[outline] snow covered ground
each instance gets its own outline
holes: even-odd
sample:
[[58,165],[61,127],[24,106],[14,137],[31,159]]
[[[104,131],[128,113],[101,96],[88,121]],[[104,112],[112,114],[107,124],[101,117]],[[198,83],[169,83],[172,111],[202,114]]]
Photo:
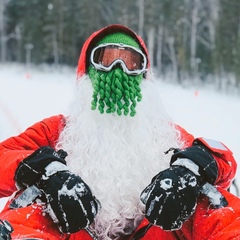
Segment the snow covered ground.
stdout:
[[[19,133],[32,124],[46,117],[60,113],[65,113],[73,95],[73,91],[76,77],[74,68],[62,67],[54,70],[48,66],[34,67],[27,69],[23,66],[11,64],[0,65],[0,141]],[[205,88],[183,87],[162,82],[162,99],[169,113],[177,124],[179,124],[197,137],[203,136],[207,138],[215,139],[224,142],[233,152],[235,157],[240,165],[240,96],[221,93]],[[239,186],[240,184],[240,170],[238,170],[236,179]],[[0,202],[0,209],[6,200],[3,198]]]

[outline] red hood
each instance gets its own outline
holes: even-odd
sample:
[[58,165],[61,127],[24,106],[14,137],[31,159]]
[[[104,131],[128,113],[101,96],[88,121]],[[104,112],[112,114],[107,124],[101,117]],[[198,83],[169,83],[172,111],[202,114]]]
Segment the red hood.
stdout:
[[135,39],[139,44],[142,48],[141,50],[146,54],[148,62],[147,65],[149,69],[149,61],[148,52],[144,42],[143,39],[130,29],[125,26],[118,24],[113,24],[115,25],[110,25],[95,32],[86,40],[82,48],[79,59],[78,63],[77,72],[77,78],[80,77],[86,73],[89,64],[88,61],[92,48],[97,44],[97,42],[107,34],[111,33],[120,32],[126,33]]

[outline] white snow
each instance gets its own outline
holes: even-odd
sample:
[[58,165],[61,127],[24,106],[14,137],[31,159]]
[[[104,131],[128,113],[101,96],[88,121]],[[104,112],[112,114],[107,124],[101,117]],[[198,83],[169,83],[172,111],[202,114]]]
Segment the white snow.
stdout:
[[214,207],[216,208],[220,208],[224,206],[226,206],[226,200],[218,190],[212,185],[208,183],[205,183],[202,187],[201,193],[205,194],[209,199],[209,200]]
[[[56,70],[47,66],[32,67],[31,69],[27,69],[23,66],[12,64],[0,65],[0,141],[24,131],[27,127],[44,118],[55,114],[66,113],[67,107],[73,96],[74,85],[76,80],[75,68],[61,67]],[[162,83],[162,99],[169,113],[173,118],[175,123],[179,124],[196,137],[203,137],[220,141],[232,150],[237,161],[240,162],[240,96],[218,92],[209,88],[183,87],[176,84],[167,84],[166,81]],[[237,176],[237,182],[240,186],[240,172],[238,169]],[[6,200],[0,200],[0,208]]]
[[184,166],[185,167],[190,170],[196,175],[200,176],[199,171],[199,166],[189,159],[185,158],[178,158],[172,165]]
[[165,190],[171,189],[173,186],[173,184],[172,179],[168,178],[161,180],[160,183],[160,187],[164,189]]
[[47,165],[47,167],[45,167],[45,177],[43,176],[44,181],[46,176],[46,180],[47,179],[54,174],[59,171],[67,171],[68,169],[68,167],[62,163],[55,161]]

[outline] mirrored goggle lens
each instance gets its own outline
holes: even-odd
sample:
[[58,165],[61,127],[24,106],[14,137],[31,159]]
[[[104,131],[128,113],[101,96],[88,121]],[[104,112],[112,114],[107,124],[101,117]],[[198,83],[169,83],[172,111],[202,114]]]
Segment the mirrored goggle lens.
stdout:
[[110,70],[107,68],[111,67],[119,60],[123,62],[128,70],[128,72],[135,71],[142,71],[146,69],[146,58],[144,54],[139,50],[131,47],[130,46],[118,45],[100,45],[93,50],[91,59],[93,63],[93,64],[98,65],[102,68],[106,68],[106,70]]

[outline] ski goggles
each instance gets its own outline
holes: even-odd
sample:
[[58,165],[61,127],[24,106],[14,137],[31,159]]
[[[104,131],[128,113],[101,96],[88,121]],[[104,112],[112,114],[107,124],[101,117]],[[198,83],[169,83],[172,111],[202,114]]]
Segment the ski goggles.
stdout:
[[110,71],[115,65],[120,64],[124,72],[130,75],[138,75],[146,71],[147,65],[147,59],[144,53],[140,50],[134,47],[127,45],[110,43],[112,44],[101,44],[93,49],[91,53],[90,59],[91,63],[96,69],[104,71]]

